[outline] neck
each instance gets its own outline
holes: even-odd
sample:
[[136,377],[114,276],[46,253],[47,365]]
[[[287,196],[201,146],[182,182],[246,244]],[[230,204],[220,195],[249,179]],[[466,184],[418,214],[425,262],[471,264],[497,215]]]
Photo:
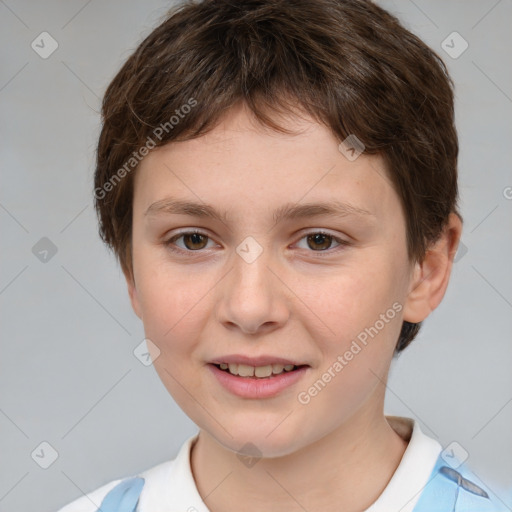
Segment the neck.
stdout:
[[331,512],[337,511],[354,512],[364,510],[376,501],[385,488],[399,464],[408,444],[390,426],[382,412],[373,415],[363,411],[332,432],[315,442],[289,455],[273,458],[262,458],[249,468],[241,464],[235,453],[225,448],[205,431],[201,430],[191,454],[191,466],[199,493],[211,512],[237,512],[242,508],[248,512],[265,511],[300,510]]

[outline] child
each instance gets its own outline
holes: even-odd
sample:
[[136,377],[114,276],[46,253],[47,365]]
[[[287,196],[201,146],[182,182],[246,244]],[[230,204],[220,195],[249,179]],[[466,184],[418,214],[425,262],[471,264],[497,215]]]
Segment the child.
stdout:
[[109,86],[103,101],[103,126],[98,146],[95,193],[101,235],[120,260],[134,311],[142,320],[154,366],[170,394],[199,428],[199,433],[186,441],[176,458],[132,477],[114,481],[64,507],[61,512],[140,512],[324,511],[419,512],[500,510],[454,451],[425,435],[413,419],[383,415],[384,395],[391,360],[414,339],[423,320],[439,305],[446,290],[463,223],[457,209],[457,136],[454,125],[452,86],[443,62],[387,12],[366,0],[206,0],[178,6],[140,45]]

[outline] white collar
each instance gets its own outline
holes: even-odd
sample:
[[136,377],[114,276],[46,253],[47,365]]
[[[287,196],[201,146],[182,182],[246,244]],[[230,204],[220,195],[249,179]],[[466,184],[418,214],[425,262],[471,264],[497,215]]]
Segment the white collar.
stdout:
[[[434,467],[442,448],[438,442],[424,434],[416,421],[408,418],[393,416],[386,416],[390,425],[408,444],[400,463],[388,484],[380,496],[365,512],[388,512],[393,509],[401,512],[412,512]],[[155,512],[181,512],[190,510],[196,512],[210,512],[202,500],[195,483],[191,468],[190,459],[191,450],[198,437],[198,432],[185,441],[174,460],[160,464],[140,474],[146,481],[141,495],[138,509],[142,511],[151,510]]]
[[409,442],[400,462],[387,486],[378,498],[365,512],[389,512],[390,510],[404,512],[412,512],[433,470],[442,448],[439,442],[425,435],[416,421],[409,418],[393,416],[386,416],[389,424],[403,439]]

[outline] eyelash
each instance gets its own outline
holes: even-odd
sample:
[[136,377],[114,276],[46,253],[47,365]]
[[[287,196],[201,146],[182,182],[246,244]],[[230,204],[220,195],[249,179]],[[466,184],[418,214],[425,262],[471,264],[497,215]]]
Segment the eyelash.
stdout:
[[[172,252],[180,254],[185,254],[200,253],[205,249],[199,249],[195,251],[181,248],[175,246],[174,242],[186,235],[192,235],[197,234],[211,240],[210,236],[198,230],[192,230],[190,231],[184,231],[176,234],[164,242],[164,245]],[[339,245],[333,249],[329,249],[317,251],[312,250],[308,251],[314,254],[320,253],[319,256],[324,257],[320,254],[327,253],[329,255],[339,250],[345,246],[349,246],[350,242],[336,237],[329,233],[322,230],[307,232],[298,240],[301,241],[309,236],[318,234],[326,236],[337,242]]]

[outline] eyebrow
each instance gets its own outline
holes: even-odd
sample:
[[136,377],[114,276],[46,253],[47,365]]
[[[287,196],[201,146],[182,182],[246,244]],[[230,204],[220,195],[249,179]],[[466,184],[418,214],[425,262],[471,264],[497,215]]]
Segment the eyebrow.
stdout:
[[[331,201],[329,202],[322,202],[301,204],[291,203],[286,204],[274,211],[273,218],[276,224],[284,220],[302,219],[320,216],[345,217],[351,215],[376,217],[369,211],[351,204],[339,201]],[[189,215],[201,218],[211,218],[220,221],[224,223],[228,223],[228,211],[219,211],[207,204],[172,198],[165,198],[154,203],[149,206],[143,216],[153,216],[163,214],[174,214]]]

